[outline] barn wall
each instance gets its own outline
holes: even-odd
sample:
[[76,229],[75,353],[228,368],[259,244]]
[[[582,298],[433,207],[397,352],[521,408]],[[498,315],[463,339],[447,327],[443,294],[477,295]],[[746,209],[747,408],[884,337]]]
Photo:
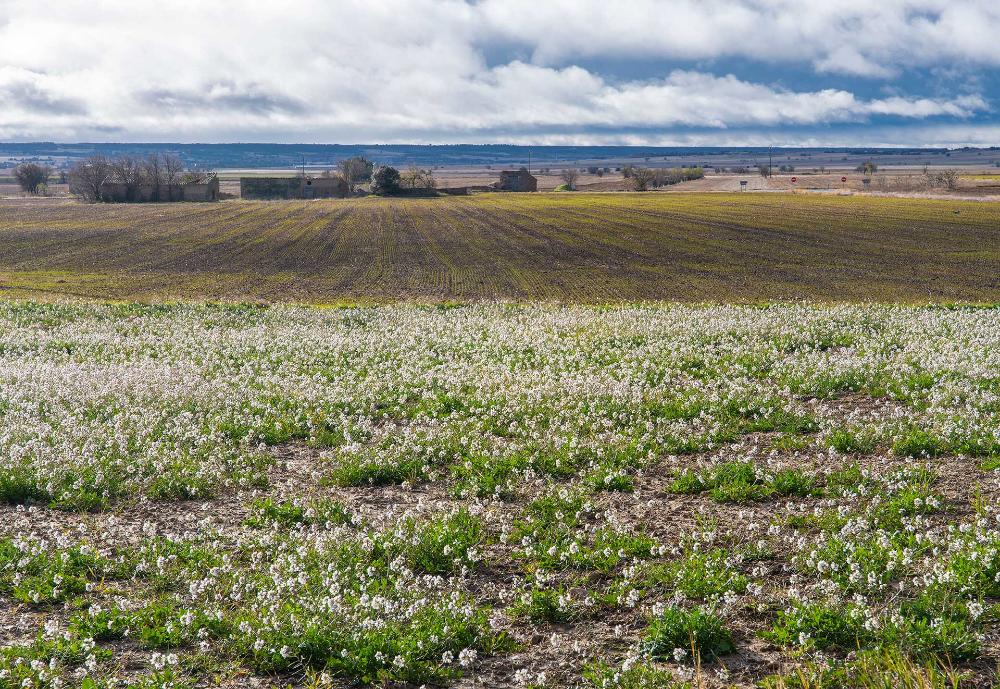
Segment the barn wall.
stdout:
[[241,198],[256,200],[271,200],[313,198],[341,198],[347,196],[347,185],[336,177],[330,177],[308,178],[304,183],[300,177],[241,177],[240,182]]

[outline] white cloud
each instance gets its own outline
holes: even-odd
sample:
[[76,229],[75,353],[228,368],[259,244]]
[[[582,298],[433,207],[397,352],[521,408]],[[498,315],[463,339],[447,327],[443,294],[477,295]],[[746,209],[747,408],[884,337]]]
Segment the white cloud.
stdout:
[[614,55],[690,59],[732,57],[815,66],[820,71],[878,77],[883,77],[904,66],[931,65],[943,60],[957,60],[984,66],[1000,66],[1000,4],[995,0],[713,0],[630,0],[626,2],[567,0],[484,0],[479,7],[491,28],[509,40],[523,42],[534,48],[535,58],[544,64],[584,56]]
[[[89,2],[66,0],[53,7],[23,0],[0,0],[0,139],[193,140],[441,141],[573,137],[662,137],[657,129],[698,127],[722,130],[861,123],[887,116],[907,118],[966,118],[990,109],[982,95],[909,99],[904,93],[866,100],[845,89],[823,88],[824,73],[839,72],[884,80],[906,63],[942,66],[1000,64],[1000,47],[989,31],[1000,31],[1000,11],[991,0],[841,0],[836,3],[805,0],[694,0],[609,2],[578,0],[484,0],[473,5],[457,0],[337,0],[300,0],[294,4],[246,2],[208,3],[178,0],[166,7],[151,0]],[[667,73],[655,80],[616,81],[574,64],[587,59],[706,59],[738,55],[771,62],[804,62],[817,70],[817,88],[795,92],[772,84],[765,76],[753,82],[711,73],[711,64]],[[521,54],[520,60],[495,54]]]

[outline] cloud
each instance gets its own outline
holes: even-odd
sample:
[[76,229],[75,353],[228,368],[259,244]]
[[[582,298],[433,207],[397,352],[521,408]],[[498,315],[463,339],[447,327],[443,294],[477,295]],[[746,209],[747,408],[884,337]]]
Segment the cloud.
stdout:
[[957,60],[981,66],[1000,66],[1000,44],[994,39],[1000,32],[1000,4],[993,0],[841,0],[830,2],[803,0],[674,0],[667,4],[652,0],[631,0],[627,3],[573,0],[484,0],[478,6],[491,30],[509,40],[533,47],[536,60],[546,65],[585,56],[621,56],[690,59],[738,58],[796,65],[811,64],[818,71],[884,78],[907,66],[932,65],[942,60]]
[[[167,13],[153,0],[105,1],[96,12],[92,2],[65,0],[56,13],[28,0],[0,0],[0,138],[66,139],[386,141],[579,140],[684,138],[697,135],[687,130],[751,133],[840,125],[881,125],[886,121],[981,120],[991,112],[990,96],[975,81],[941,80],[931,93],[908,94],[891,80],[901,70],[924,64],[929,74],[962,74],[1000,64],[1000,10],[992,0],[845,0],[822,4],[797,0],[632,0],[628,3],[587,0],[407,0],[298,1],[294,12],[279,3],[234,2],[221,5],[178,0]],[[652,64],[656,59],[671,62],[652,78],[616,79],[604,63]],[[786,68],[815,74],[808,87],[784,85],[781,75]],[[734,57],[746,60],[739,77],[729,74]],[[874,81],[885,84],[882,93],[867,87]]]
[[46,74],[29,70],[6,67],[0,67],[0,111],[6,111],[9,115],[82,115],[87,113],[86,104],[80,99],[60,93],[60,86]]
[[140,91],[136,94],[137,101],[142,105],[184,113],[200,110],[226,113],[232,111],[250,113],[254,115],[267,115],[273,113],[302,113],[307,106],[299,100],[279,93],[272,93],[256,84],[241,84],[228,80],[208,84],[192,89],[155,89]]

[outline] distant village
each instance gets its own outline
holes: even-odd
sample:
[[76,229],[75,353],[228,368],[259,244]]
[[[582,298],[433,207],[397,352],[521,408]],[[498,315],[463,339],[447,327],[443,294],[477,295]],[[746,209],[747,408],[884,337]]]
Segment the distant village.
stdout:
[[[363,156],[344,158],[322,172],[307,172],[305,165],[294,173],[240,171],[238,182],[232,171],[220,175],[211,170],[186,168],[182,160],[173,154],[159,152],[141,156],[125,155],[117,156],[91,155],[56,169],[50,161],[36,160],[21,161],[13,170],[13,177],[24,193],[41,196],[50,195],[49,183],[56,177],[62,191],[90,203],[211,202],[235,198],[258,200],[336,199],[370,195],[412,197],[462,196],[480,192],[530,193],[539,191],[539,179],[527,166],[498,170],[485,165],[485,178],[444,176],[451,184],[441,184],[434,174],[435,168],[420,168],[413,165],[401,170],[389,165],[379,165]],[[705,176],[702,167],[660,168],[641,167],[629,164],[615,167],[590,165],[565,164],[559,168],[542,167],[537,171],[547,178],[546,190],[553,190],[552,178],[558,181],[553,191],[576,191],[581,175],[587,174],[592,182],[610,174],[629,190],[643,191]]]
[[[239,178],[239,196],[244,199],[259,200],[330,199],[374,194],[384,196],[419,196],[466,195],[474,191],[533,192],[538,191],[538,179],[525,168],[501,171],[497,182],[489,185],[445,187],[439,186],[431,171],[414,167],[401,171],[391,166],[377,165],[360,155],[339,161],[336,168],[317,175],[306,174],[305,169],[293,176],[246,175]],[[155,153],[145,157],[122,156],[111,158],[97,155],[81,160],[59,173],[60,181],[67,184],[71,193],[88,202],[135,203],[160,202],[213,202],[221,199],[219,176],[213,171],[186,170],[181,160],[169,154]],[[17,165],[13,175],[26,193],[43,195],[54,172],[48,165],[35,162]]]

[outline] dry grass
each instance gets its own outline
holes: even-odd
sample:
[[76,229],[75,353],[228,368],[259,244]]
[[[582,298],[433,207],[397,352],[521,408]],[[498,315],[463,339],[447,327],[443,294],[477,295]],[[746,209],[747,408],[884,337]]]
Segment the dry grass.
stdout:
[[156,300],[164,298],[316,302],[416,300],[547,299],[589,303],[621,300],[742,301],[774,300],[989,301],[1000,300],[1000,204],[957,201],[808,195],[668,194],[489,194],[441,199],[375,199],[271,203],[231,201],[208,205],[85,205],[57,199],[0,202],[0,291],[9,296]]

